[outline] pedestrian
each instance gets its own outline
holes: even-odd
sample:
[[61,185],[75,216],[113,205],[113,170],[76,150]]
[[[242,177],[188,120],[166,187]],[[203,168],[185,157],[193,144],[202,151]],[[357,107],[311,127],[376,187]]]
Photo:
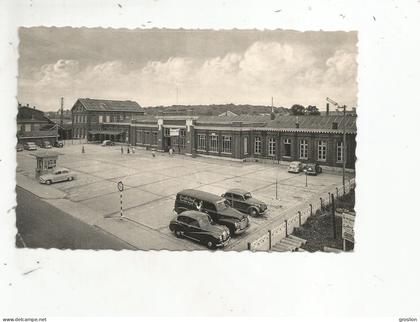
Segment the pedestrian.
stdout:
[[123,155],[124,151],[123,152],[123,147],[121,145],[121,155]]
[[135,149],[133,145],[132,150],[133,155],[135,153]]
[[155,157],[155,152],[153,150],[152,155],[154,159]]
[[172,156],[173,152],[172,146],[171,148],[170,146],[169,151],[170,156]]
[[82,146],[82,153],[85,153],[85,149],[83,145]]
[[131,153],[130,152],[130,149],[128,145],[127,147],[127,154]]

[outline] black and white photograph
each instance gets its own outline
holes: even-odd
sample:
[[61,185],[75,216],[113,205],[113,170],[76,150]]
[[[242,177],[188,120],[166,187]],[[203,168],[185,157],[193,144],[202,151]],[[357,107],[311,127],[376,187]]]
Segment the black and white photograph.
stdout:
[[0,0],[0,295],[0,318],[1,322],[138,321],[306,321],[417,322],[420,317],[418,229],[419,151],[420,0],[280,0]]
[[355,217],[354,205],[357,121],[357,32],[222,30],[59,28],[20,28],[17,122],[17,246],[33,248],[85,249],[180,250],[322,251],[333,252],[352,251],[355,243],[353,228]]

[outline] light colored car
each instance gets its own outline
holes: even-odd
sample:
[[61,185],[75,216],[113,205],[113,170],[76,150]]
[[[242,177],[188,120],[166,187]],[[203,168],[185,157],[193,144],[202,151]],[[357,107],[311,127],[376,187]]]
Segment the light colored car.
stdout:
[[71,172],[70,170],[63,168],[59,169],[55,169],[52,173],[45,174],[40,176],[39,178],[39,182],[42,183],[48,184],[48,185],[52,183],[64,181],[70,181],[74,179],[76,179],[76,174]]
[[38,146],[33,142],[26,142],[28,143],[24,144],[24,149],[27,150],[31,151],[36,150],[37,150]]
[[301,172],[303,169],[303,164],[299,161],[294,161],[290,163],[288,168],[288,172],[297,173]]
[[114,146],[115,144],[113,141],[109,140],[105,140],[102,142],[102,146]]

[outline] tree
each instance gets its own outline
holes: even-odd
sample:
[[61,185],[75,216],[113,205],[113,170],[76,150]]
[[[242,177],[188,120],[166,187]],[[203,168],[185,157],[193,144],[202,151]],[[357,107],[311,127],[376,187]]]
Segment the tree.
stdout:
[[292,115],[304,115],[305,113],[305,107],[301,105],[297,104],[295,104],[291,107],[291,111]]
[[306,109],[306,114],[311,115],[320,115],[320,113],[317,107],[316,106],[308,105]]

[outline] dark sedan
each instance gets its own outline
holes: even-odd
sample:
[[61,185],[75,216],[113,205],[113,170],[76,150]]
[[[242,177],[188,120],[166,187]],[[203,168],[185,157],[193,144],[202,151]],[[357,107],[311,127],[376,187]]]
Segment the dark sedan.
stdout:
[[263,202],[253,197],[252,197],[251,193],[245,190],[239,189],[230,189],[226,193],[222,195],[227,201],[229,201],[231,207],[245,213],[249,214],[254,217],[260,215],[264,214],[267,209],[267,205]]
[[204,244],[209,248],[223,247],[227,245],[230,239],[229,229],[225,226],[215,224],[207,214],[196,211],[184,211],[171,221],[169,226],[170,230],[174,232],[177,237],[181,238],[185,237],[200,243]]
[[311,175],[317,175],[318,173],[322,173],[322,169],[318,164],[312,163],[314,164],[307,164],[305,168],[306,174]]

